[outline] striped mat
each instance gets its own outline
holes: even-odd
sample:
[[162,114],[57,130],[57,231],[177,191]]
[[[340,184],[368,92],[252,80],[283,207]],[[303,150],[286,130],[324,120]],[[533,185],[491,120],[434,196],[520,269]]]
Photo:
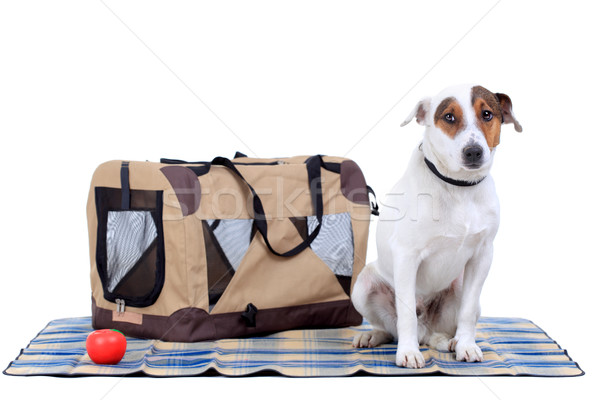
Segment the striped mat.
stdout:
[[395,366],[395,346],[391,344],[369,349],[354,349],[351,344],[356,331],[371,329],[367,323],[354,328],[311,330],[294,330],[261,337],[192,343],[176,343],[128,338],[128,348],[123,360],[116,366],[101,366],[93,364],[85,350],[85,340],[92,330],[90,317],[55,320],[49,323],[7,368],[4,373],[8,375],[44,375],[63,376],[104,375],[191,376],[216,373],[228,376],[243,376],[260,373],[307,377],[326,376],[349,376],[355,374],[392,375],[414,375],[433,374],[475,376],[499,375],[558,376],[576,376],[584,373],[568,354],[542,330],[530,321],[522,319],[482,317],[478,325],[477,342],[484,353],[485,362],[477,363],[456,362],[454,353],[435,351],[422,346],[421,350],[426,360],[426,367],[418,370],[399,368]]

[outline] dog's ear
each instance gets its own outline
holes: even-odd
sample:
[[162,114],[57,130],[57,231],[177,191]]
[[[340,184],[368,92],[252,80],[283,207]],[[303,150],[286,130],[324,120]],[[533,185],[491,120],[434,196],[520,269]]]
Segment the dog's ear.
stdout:
[[426,117],[430,109],[431,102],[431,98],[427,97],[418,102],[413,111],[409,114],[405,120],[401,125],[401,127],[405,126],[410,122],[416,117],[417,122],[421,125],[426,125]]
[[498,98],[502,111],[503,123],[511,123],[514,125],[514,129],[518,132],[522,132],[522,127],[516,118],[513,112],[512,107],[512,102],[509,96],[505,94],[501,93],[496,93],[496,97]]

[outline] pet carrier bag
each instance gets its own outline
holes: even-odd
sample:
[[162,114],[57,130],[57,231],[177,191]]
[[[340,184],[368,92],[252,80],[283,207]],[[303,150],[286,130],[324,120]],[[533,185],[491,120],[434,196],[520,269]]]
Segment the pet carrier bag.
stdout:
[[126,334],[137,337],[186,342],[245,336],[304,327],[340,327],[360,324],[362,318],[353,307],[349,297],[354,281],[364,265],[371,208],[367,186],[361,170],[355,162],[345,158],[321,156],[268,159],[253,159],[237,154],[233,160],[217,157],[211,162],[190,163],[164,159],[160,162],[110,161],[99,166],[93,175],[87,209],[90,244],[93,328],[117,328]]

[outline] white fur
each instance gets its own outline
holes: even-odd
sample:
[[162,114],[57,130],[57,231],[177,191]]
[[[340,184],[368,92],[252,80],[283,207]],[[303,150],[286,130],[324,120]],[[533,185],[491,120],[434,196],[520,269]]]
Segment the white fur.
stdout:
[[[352,344],[356,347],[371,347],[393,340],[398,340],[396,365],[412,368],[425,367],[425,361],[419,350],[419,343],[441,350],[456,351],[456,359],[471,362],[483,360],[483,354],[475,342],[475,327],[480,314],[479,297],[492,261],[493,243],[499,224],[499,205],[493,180],[489,173],[495,153],[488,148],[484,135],[477,126],[475,114],[471,104],[471,85],[446,89],[438,95],[421,101],[403,125],[417,116],[419,123],[426,127],[422,144],[415,149],[405,174],[381,203],[379,222],[376,233],[378,260],[365,267],[359,276],[353,290],[352,299],[356,308],[374,327],[373,331],[357,335]],[[450,96],[456,98],[460,104],[465,118],[465,128],[452,139],[434,125],[433,114],[441,101]],[[484,150],[482,167],[475,170],[462,167],[462,149],[470,142],[479,144]],[[430,160],[444,176],[459,180],[476,181],[486,177],[480,184],[468,187],[451,186],[434,175],[424,163],[424,157]],[[428,311],[417,317],[417,306]]]

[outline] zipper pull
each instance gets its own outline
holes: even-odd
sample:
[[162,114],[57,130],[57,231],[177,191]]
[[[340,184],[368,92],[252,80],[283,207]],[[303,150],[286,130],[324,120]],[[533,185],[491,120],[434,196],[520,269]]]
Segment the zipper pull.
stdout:
[[116,299],[115,302],[117,305],[117,310],[116,310],[118,314],[123,314],[125,311],[125,301],[121,299]]

